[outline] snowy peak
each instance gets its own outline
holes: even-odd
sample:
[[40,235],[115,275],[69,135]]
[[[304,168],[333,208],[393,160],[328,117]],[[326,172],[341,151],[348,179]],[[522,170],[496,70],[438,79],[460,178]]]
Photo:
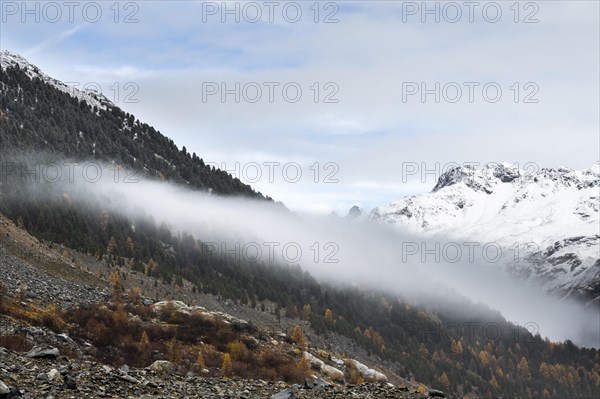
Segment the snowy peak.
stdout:
[[454,167],[442,174],[431,193],[404,198],[388,205],[376,208],[371,212],[370,217],[406,228],[418,233],[454,232],[460,228],[463,232],[476,231],[495,221],[501,226],[507,223],[516,225],[510,228],[511,235],[539,233],[538,237],[547,235],[544,233],[579,235],[583,229],[590,234],[598,234],[600,185],[600,174],[596,165],[586,170],[578,171],[567,168],[543,168],[538,171],[526,173],[515,165],[499,164],[478,169],[468,166]]
[[456,166],[443,173],[431,193],[404,198],[385,206],[375,208],[368,218],[393,225],[402,230],[427,237],[437,237],[485,243],[496,243],[506,248],[527,246],[530,262],[522,262],[518,265],[505,265],[521,276],[535,278],[543,283],[544,288],[549,291],[580,296],[600,294],[600,169],[597,164],[586,170],[578,171],[563,167],[534,170],[509,164],[494,164],[478,169],[468,166]]
[[574,186],[580,189],[600,186],[600,164],[595,164],[587,170],[577,171],[564,167],[539,169],[533,164],[526,164],[521,171],[518,164],[503,163],[501,164],[487,164],[482,169],[477,169],[470,165],[452,167],[440,176],[432,192],[436,192],[445,187],[451,186],[459,183],[463,183],[474,191],[479,191],[491,194],[495,186],[501,183],[509,183],[521,185],[532,183],[549,184],[555,183],[564,186]]
[[364,214],[364,210],[361,208],[355,205],[351,207],[346,217],[346,218],[350,219],[354,219],[362,217]]
[[115,106],[110,100],[100,93],[93,89],[86,89],[82,90],[68,85],[45,74],[37,67],[18,54],[4,50],[0,50],[0,65],[3,69],[11,67],[17,67],[24,71],[32,79],[37,78],[47,83],[81,101],[86,101],[90,106],[105,110]]

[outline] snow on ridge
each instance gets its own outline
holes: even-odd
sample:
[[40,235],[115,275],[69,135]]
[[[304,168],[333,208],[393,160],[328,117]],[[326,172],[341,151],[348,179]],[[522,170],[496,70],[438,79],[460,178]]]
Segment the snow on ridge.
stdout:
[[535,256],[535,262],[522,262],[518,265],[507,265],[521,268],[520,274],[528,275],[532,272],[544,281],[544,288],[549,291],[570,292],[588,288],[593,291],[595,286],[600,284],[600,237],[598,229],[600,222],[600,169],[597,164],[588,169],[578,171],[563,167],[551,168],[542,168],[526,175],[510,164],[502,164],[480,169],[458,166],[441,175],[433,191],[423,194],[404,198],[373,210],[369,215],[369,219],[389,224],[401,230],[432,239],[436,237],[484,243],[495,243],[509,249],[516,244],[523,249],[528,242],[534,244],[523,251]]
[[110,100],[100,93],[92,89],[87,89],[83,90],[69,86],[64,83],[45,74],[36,66],[32,64],[23,57],[16,53],[5,50],[0,50],[0,65],[4,68],[11,66],[17,66],[24,71],[31,79],[38,78],[46,83],[51,85],[59,90],[68,94],[80,101],[86,101],[90,106],[105,110],[111,107],[115,106]]
[[431,192],[435,192],[445,187],[463,182],[473,190],[483,190],[490,195],[497,183],[518,183],[523,184],[536,183],[543,180],[558,182],[564,185],[589,186],[600,186],[600,165],[596,163],[587,169],[578,171],[562,166],[554,168],[538,168],[534,163],[521,169],[517,163],[513,164],[505,162],[499,164],[491,163],[477,169],[470,165],[456,166],[442,173]]
[[[526,176],[515,167],[502,164],[480,169],[458,166],[442,174],[432,192],[404,198],[371,211],[370,218],[401,226],[419,233],[430,233],[440,231],[450,232],[459,228],[467,232],[485,228],[480,225],[495,220],[500,225],[512,224],[522,226],[511,229],[531,233],[540,233],[539,228],[550,229],[550,225],[554,225],[562,237],[578,231],[595,233],[600,219],[598,212],[598,192],[600,185],[600,175],[595,167],[580,171],[564,168],[543,168]],[[537,219],[545,220],[543,224],[528,224],[522,222]],[[507,230],[506,225],[500,231]],[[591,231],[590,226],[596,230]]]

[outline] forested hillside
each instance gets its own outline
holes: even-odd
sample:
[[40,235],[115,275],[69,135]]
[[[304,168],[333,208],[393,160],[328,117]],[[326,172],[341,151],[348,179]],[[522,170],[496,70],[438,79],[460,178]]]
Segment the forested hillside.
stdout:
[[200,190],[211,190],[218,194],[263,197],[249,186],[225,172],[205,164],[195,153],[189,154],[184,146],[180,151],[171,139],[112,104],[103,109],[91,105],[55,88],[38,78],[31,79],[17,67],[3,68],[0,77],[2,96],[0,100],[2,131],[0,138],[0,147],[4,153],[11,150],[43,152],[76,160],[96,160],[114,164],[143,176],[186,184]]
[[[133,219],[106,211],[106,205],[112,198],[97,197],[94,204],[84,206],[66,196],[49,193],[42,202],[39,196],[28,196],[28,187],[13,179],[2,183],[0,210],[33,235],[96,256],[114,267],[128,267],[179,286],[184,278],[192,282],[197,290],[218,295],[259,309],[266,298],[279,304],[275,313],[308,320],[315,331],[324,334],[335,331],[354,339],[357,344],[382,357],[400,363],[403,376],[442,388],[455,398],[470,394],[480,397],[536,397],[559,398],[600,396],[600,356],[598,350],[578,348],[571,343],[552,343],[513,325],[489,310],[466,301],[460,310],[413,306],[403,299],[388,293],[374,293],[355,288],[332,287],[318,282],[297,266],[276,266],[243,262],[209,255],[201,238],[177,231],[147,215]],[[49,153],[54,157],[112,162],[137,171],[152,179],[163,179],[224,195],[238,195],[261,198],[261,194],[224,172],[210,168],[197,155],[178,150],[174,142],[115,106],[106,110],[96,109],[37,79],[32,80],[17,67],[0,71],[0,144],[2,152],[35,150]],[[493,323],[499,328],[492,331],[487,327]]]

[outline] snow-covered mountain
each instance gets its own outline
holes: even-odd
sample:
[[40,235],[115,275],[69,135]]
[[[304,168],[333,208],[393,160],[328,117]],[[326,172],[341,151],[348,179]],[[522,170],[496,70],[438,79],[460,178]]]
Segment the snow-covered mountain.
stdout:
[[85,100],[89,105],[94,106],[100,109],[106,109],[115,105],[102,94],[91,88],[83,89],[70,86],[62,82],[47,75],[34,65],[18,54],[4,50],[0,50],[0,67],[7,68],[11,66],[18,66],[22,70],[32,79],[37,78],[74,97],[80,100]]
[[533,173],[524,173],[517,165],[495,164],[480,169],[459,166],[451,169],[441,175],[436,185],[430,193],[409,197],[375,209],[368,215],[371,219],[389,223],[400,229],[429,238],[442,237],[457,240],[497,244],[513,255],[505,258],[503,265],[520,277],[532,278],[549,292],[565,296],[582,297],[587,299],[600,298],[600,169],[598,163],[588,170],[576,171],[566,168],[541,169]]

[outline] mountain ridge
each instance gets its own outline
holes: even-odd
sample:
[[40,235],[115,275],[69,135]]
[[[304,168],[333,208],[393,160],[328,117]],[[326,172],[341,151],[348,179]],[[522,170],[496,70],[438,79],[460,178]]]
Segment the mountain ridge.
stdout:
[[503,163],[490,165],[479,169],[468,166],[458,166],[450,169],[441,175],[431,192],[403,198],[390,204],[373,209],[367,217],[372,220],[389,224],[397,228],[430,237],[449,237],[460,240],[499,244],[509,252],[512,246],[519,256],[512,262],[508,258],[503,266],[511,268],[515,274],[534,278],[547,291],[557,294],[595,300],[600,294],[600,233],[597,228],[600,224],[600,169],[597,163],[587,169],[578,171],[563,167],[555,168],[542,168],[532,173],[524,173],[514,164]]
[[[134,115],[125,112],[101,94],[91,90],[84,91],[67,85],[45,74],[37,67],[18,54],[3,50],[0,54],[0,85],[2,89],[1,106],[4,111],[0,116],[0,121],[4,120],[4,130],[0,140],[3,152],[36,152],[48,154],[54,153],[73,160],[98,160],[129,171],[135,171],[148,178],[171,181],[210,193],[225,195],[238,195],[270,200],[228,173],[205,164],[203,159],[187,151],[184,145],[180,150],[173,141],[151,126],[136,119]],[[37,104],[38,112],[32,111]],[[4,155],[5,161],[12,161]]]

